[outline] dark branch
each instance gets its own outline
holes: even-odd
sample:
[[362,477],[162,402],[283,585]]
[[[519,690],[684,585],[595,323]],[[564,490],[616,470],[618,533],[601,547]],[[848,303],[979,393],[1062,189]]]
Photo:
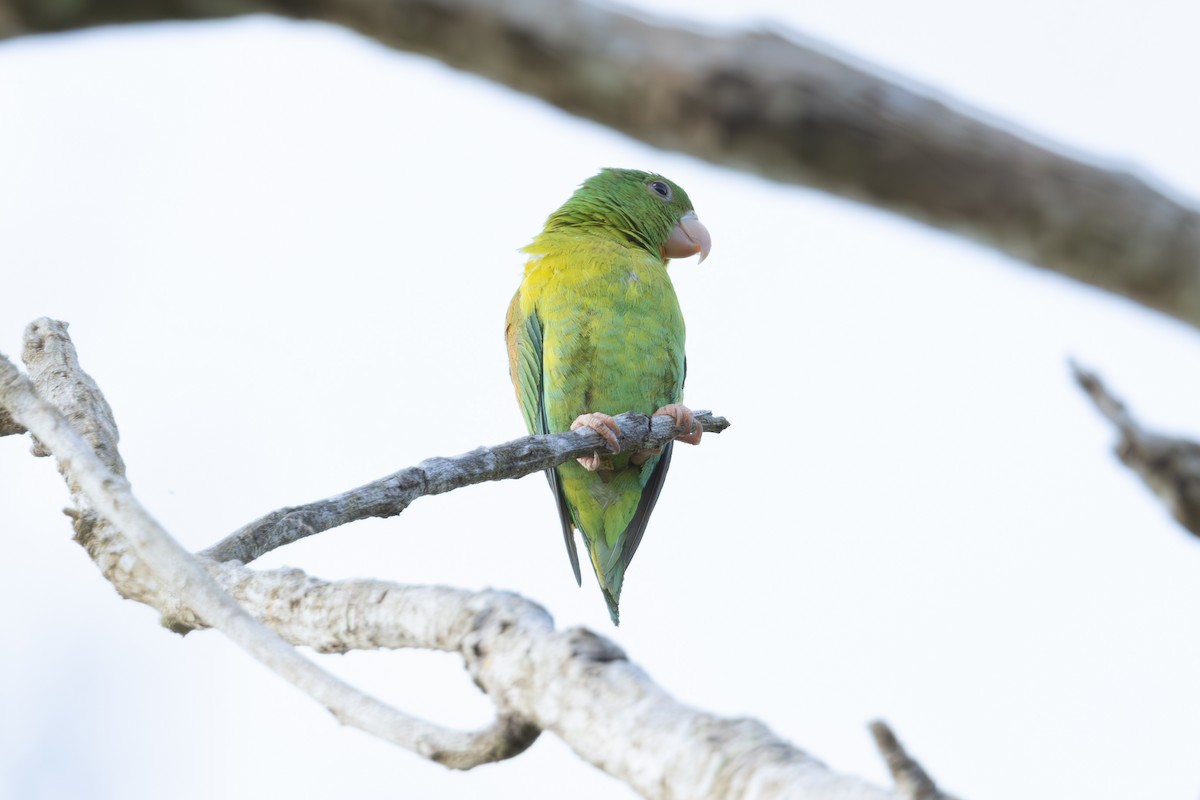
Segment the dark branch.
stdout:
[[1200,444],[1186,439],[1155,433],[1144,428],[1133,419],[1122,402],[1111,393],[1096,374],[1072,362],[1071,367],[1077,381],[1103,415],[1117,428],[1120,438],[1114,449],[1122,463],[1134,470],[1167,507],[1178,522],[1194,535],[1200,537]]
[[942,793],[930,777],[915,759],[910,756],[885,722],[878,720],[871,723],[869,727],[874,737],[877,747],[884,758],[895,782],[898,793],[906,800],[953,800],[950,796]]
[[[279,547],[329,529],[371,517],[385,518],[397,515],[419,497],[440,494],[477,483],[517,478],[554,467],[569,460],[607,449],[599,433],[583,428],[565,433],[524,437],[501,445],[480,448],[454,457],[435,457],[339,495],[304,505],[281,508],[241,528],[200,554],[215,560],[247,563]],[[619,440],[621,451],[657,449],[678,435],[673,418],[626,413],[616,417],[621,433]],[[707,433],[719,433],[731,425],[724,417],[713,417],[710,411],[698,411],[694,419]]]
[[660,147],[679,150],[777,180],[810,185],[903,214],[980,241],[1016,257],[1131,298],[1200,326],[1200,212],[1130,172],[1090,163],[1016,133],[931,90],[889,78],[856,61],[788,36],[769,33],[722,34],[669,25],[579,0],[393,0],[379,3],[356,0],[0,0],[0,37],[135,21],[216,18],[259,12],[341,24],[398,49],[427,54],[463,70],[477,73]]

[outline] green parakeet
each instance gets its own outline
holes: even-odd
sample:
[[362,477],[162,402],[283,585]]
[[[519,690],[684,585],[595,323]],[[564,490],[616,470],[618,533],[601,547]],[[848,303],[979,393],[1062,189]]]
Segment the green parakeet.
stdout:
[[[606,169],[588,180],[548,219],[542,232],[523,251],[529,255],[522,282],[506,314],[506,333],[511,375],[525,422],[531,433],[551,433],[586,426],[598,431],[616,451],[616,425],[611,416],[630,411],[650,415],[667,414],[675,418],[680,439],[696,445],[701,437],[690,410],[680,404],[685,375],[684,322],[667,269],[668,259],[708,254],[712,242],[683,189],[660,175],[631,170]],[[660,451],[598,453],[547,471],[575,577],[581,581],[573,528],[580,530],[614,624],[619,622],[618,605],[625,572],[641,540],[670,464],[673,442]]]

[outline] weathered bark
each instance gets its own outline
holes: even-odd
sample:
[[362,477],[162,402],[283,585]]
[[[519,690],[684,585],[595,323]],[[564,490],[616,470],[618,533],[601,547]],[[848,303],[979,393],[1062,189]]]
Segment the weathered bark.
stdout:
[[526,720],[501,712],[493,724],[475,733],[450,730],[393,709],[320,669],[251,615],[225,591],[208,571],[218,565],[190,555],[157,523],[132,494],[117,447],[117,428],[111,410],[94,381],[80,367],[64,323],[41,318],[27,328],[24,354],[30,377],[22,376],[12,363],[0,355],[0,404],[38,439],[41,454],[54,456],[71,492],[76,537],[121,595],[149,605],[162,612],[164,624],[175,630],[214,626],[265,665],[328,708],[341,721],[448,766],[467,768],[521,753],[536,737],[539,729]]
[[[444,587],[406,586],[371,580],[324,582],[292,569],[261,571],[186,553],[138,502],[123,474],[112,413],[95,383],[80,367],[64,323],[42,319],[27,330],[25,356],[32,382],[0,355],[0,405],[41,441],[44,453],[54,455],[71,489],[77,537],[120,594],[155,607],[172,630],[216,627],[267,666],[327,707],[338,719],[445,765],[463,769],[517,755],[546,730],[557,734],[585,760],[624,781],[646,797],[888,799],[896,796],[852,777],[837,775],[754,720],[722,718],[682,705],[658,686],[613,643],[582,629],[557,631],[548,613],[528,600],[501,591],[470,592]],[[380,648],[419,647],[460,653],[471,676],[497,707],[494,724],[475,732],[452,731],[393,709],[321,670],[293,649],[298,643],[325,652]],[[483,479],[509,477],[517,462],[530,473],[599,448],[600,435],[584,430],[504,444],[512,458],[495,458],[484,449],[459,459],[431,460],[434,483],[447,490]],[[661,444],[675,434],[670,418],[621,415],[622,441]]]
[[339,23],[394,47],[431,55],[453,66],[485,76],[659,146],[676,149],[779,180],[810,185],[876,205],[976,239],[1016,257],[1128,297],[1200,326],[1200,213],[1130,173],[1082,161],[996,125],[927,90],[916,89],[795,40],[768,33],[718,34],[676,27],[576,0],[83,0],[0,0],[0,37],[135,21],[213,18],[258,12]]

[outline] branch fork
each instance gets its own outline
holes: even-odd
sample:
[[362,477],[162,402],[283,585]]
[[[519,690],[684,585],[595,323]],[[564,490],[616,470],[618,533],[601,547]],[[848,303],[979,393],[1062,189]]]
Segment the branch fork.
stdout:
[[[158,609],[167,627],[182,632],[203,626],[219,629],[257,659],[326,707],[337,719],[449,767],[463,769],[512,757],[527,749],[545,729],[557,735],[587,761],[622,780],[646,797],[779,798],[795,796],[879,800],[901,796],[834,772],[753,720],[724,719],[680,704],[659,687],[612,642],[584,629],[557,630],[545,609],[516,594],[497,591],[472,592],[441,586],[407,586],[375,580],[322,581],[296,569],[252,570],[243,563],[297,538],[368,516],[393,516],[419,497],[486,480],[510,479],[551,467],[601,446],[599,434],[587,430],[521,439],[449,458],[434,458],[338,496],[268,514],[197,556],[184,551],[132,494],[117,448],[117,428],[97,386],[80,368],[64,323],[40,318],[27,331],[25,354],[29,377],[0,355],[0,407],[7,411],[4,433],[32,432],[44,453],[53,454],[70,488],[77,539],[121,594]],[[394,709],[325,672],[294,648],[301,643],[326,654],[361,649],[418,647],[459,653],[475,681],[497,707],[496,720],[477,732],[452,730]],[[622,447],[655,448],[676,435],[672,418],[619,415]],[[708,433],[728,428],[726,420],[703,411],[696,417]]]

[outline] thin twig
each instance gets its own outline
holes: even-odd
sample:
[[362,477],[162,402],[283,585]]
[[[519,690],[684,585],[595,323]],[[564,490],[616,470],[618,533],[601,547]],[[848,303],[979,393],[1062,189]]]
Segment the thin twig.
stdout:
[[1167,507],[1176,520],[1191,533],[1200,537],[1200,444],[1184,438],[1156,433],[1145,428],[1134,419],[1123,402],[1110,392],[1098,375],[1072,361],[1071,366],[1075,379],[1100,411],[1116,428],[1120,437],[1114,449],[1119,459],[1136,473]]
[[1128,411],[1124,403],[1110,392],[1096,373],[1087,369],[1071,358],[1068,364],[1076,381],[1093,402],[1102,415],[1123,433],[1139,431],[1139,427]]
[[953,800],[949,796],[942,793],[931,778],[914,758],[909,755],[887,724],[880,719],[870,723],[869,728],[895,782],[897,790],[905,800]]
[[[599,434],[589,428],[564,433],[523,437],[498,446],[484,447],[453,457],[435,457],[338,495],[304,505],[282,508],[251,522],[200,554],[215,560],[248,563],[277,548],[317,533],[369,517],[391,517],[400,513],[419,497],[440,494],[475,483],[519,478],[607,448]],[[622,451],[656,449],[677,436],[671,416],[650,417],[626,412],[616,417],[620,430],[619,442]],[[697,411],[695,419],[707,433],[720,433],[731,425],[724,417],[714,417],[709,411]]]

